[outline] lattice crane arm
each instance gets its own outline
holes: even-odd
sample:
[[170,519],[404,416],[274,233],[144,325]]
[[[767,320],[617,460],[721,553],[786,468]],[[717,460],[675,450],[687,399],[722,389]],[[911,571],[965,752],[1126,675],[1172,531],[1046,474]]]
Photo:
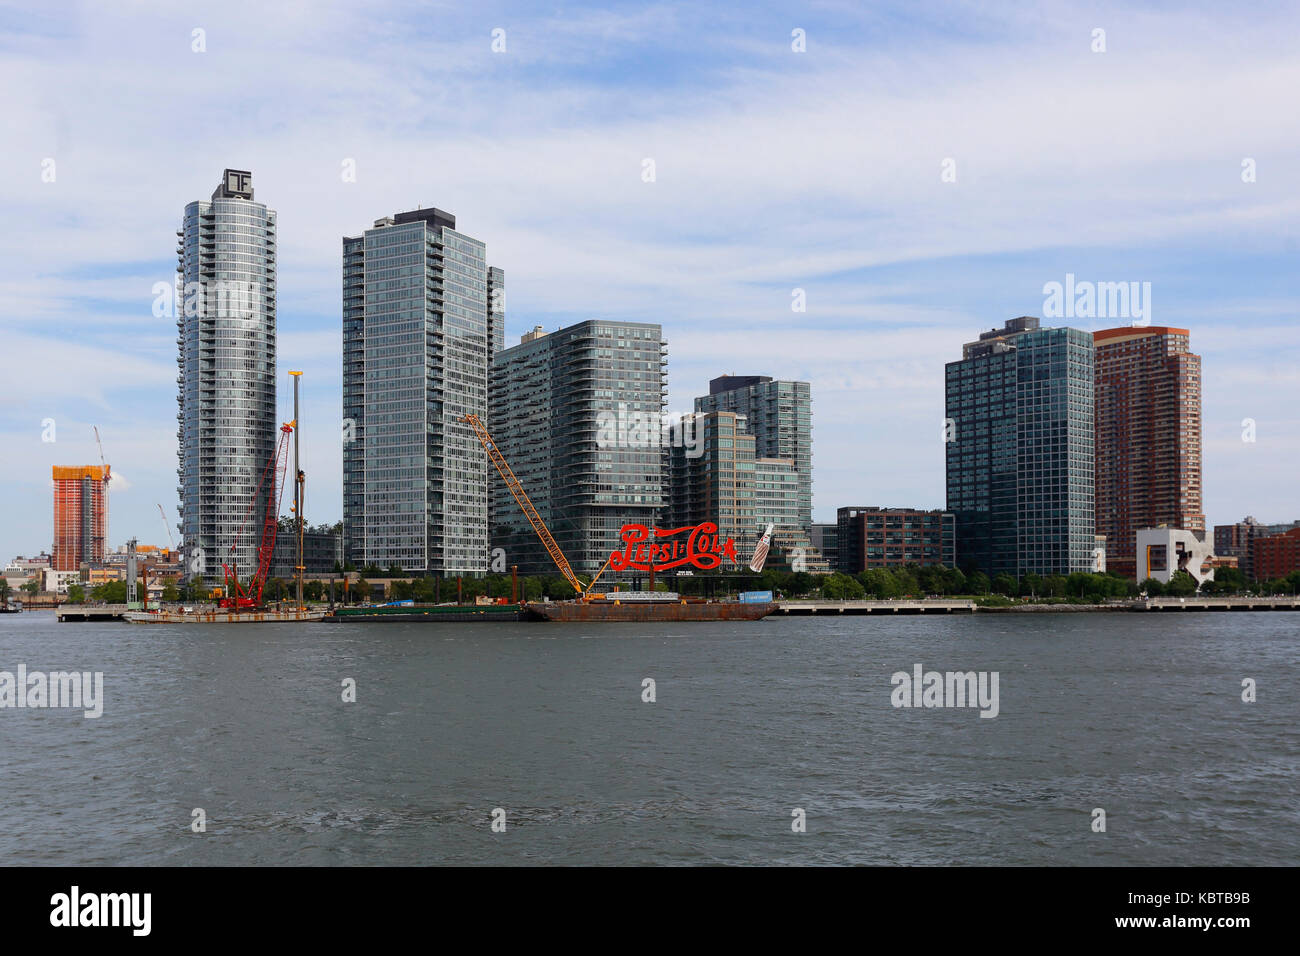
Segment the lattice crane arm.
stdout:
[[559,570],[578,595],[584,595],[583,586],[574,573],[567,559],[532,503],[523,487],[502,455],[484,425],[476,415],[469,414],[460,420],[471,426],[493,464]]

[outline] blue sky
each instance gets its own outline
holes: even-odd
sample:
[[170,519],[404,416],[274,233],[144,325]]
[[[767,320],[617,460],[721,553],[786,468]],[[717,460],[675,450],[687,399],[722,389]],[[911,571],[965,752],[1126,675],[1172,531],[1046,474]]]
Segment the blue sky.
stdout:
[[[1299,129],[1293,120],[1300,66],[1293,49],[1300,13],[1281,4],[1228,15],[1210,4],[785,4],[194,4],[140,3],[0,6],[0,78],[8,95],[0,177],[6,228],[0,232],[0,489],[0,560],[50,546],[49,465],[97,462],[91,425],[99,425],[115,473],[110,537],[166,543],[157,503],[175,516],[175,330],[152,314],[152,286],[174,274],[174,233],[186,202],[209,196],[224,167],[252,169],[258,198],[279,212],[280,369],[302,368],[310,521],[340,517],[340,236],[357,234],[380,216],[426,204],[448,209],[507,274],[507,343],[528,329],[600,316],[662,322],[669,344],[670,408],[682,411],[721,372],[804,379],[813,383],[815,518],[828,521],[839,504],[943,506],[943,365],[979,332],[1020,314],[1042,315],[1044,284],[1065,279],[1151,282],[1152,324],[1185,327],[1204,362],[1204,488],[1208,521],[1300,519],[1293,488],[1300,457]],[[791,312],[792,289],[805,289],[807,312]],[[1256,420],[1256,442],[1242,442],[1242,419]],[[1124,323],[1103,318],[1072,323],[1091,330]],[[44,419],[55,419],[55,442],[42,442]],[[1255,182],[1242,182],[1242,160],[1254,160]],[[494,29],[505,30],[505,52],[492,52]],[[806,52],[791,50],[794,29],[805,32]],[[355,160],[356,182],[343,182],[343,161]],[[654,159],[655,182],[642,181],[644,159]],[[204,30],[205,52],[193,52],[193,30]],[[1095,29],[1105,30],[1105,52],[1093,52]]]

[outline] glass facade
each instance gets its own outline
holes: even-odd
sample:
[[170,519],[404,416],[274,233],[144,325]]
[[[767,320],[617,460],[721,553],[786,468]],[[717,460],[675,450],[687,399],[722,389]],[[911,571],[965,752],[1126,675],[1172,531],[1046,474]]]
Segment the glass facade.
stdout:
[[793,489],[796,526],[806,532],[810,531],[812,522],[811,413],[810,384],[805,382],[781,381],[765,376],[724,376],[710,381],[710,395],[695,398],[695,412],[730,411],[745,417],[749,433],[755,437],[755,454],[757,458],[786,459],[792,462],[797,473],[797,480]]
[[478,573],[487,568],[487,457],[472,430],[459,420],[468,414],[487,415],[488,293],[484,243],[456,231],[454,216],[429,208],[381,220],[361,237],[343,239],[344,516],[346,556],[357,565],[398,566],[409,572]]
[[1089,333],[1070,328],[1040,329],[1037,319],[1021,317],[965,346],[963,359],[946,365],[946,414],[952,430],[946,443],[947,510],[956,516],[957,558],[962,567],[975,566],[989,574],[1063,574],[1094,569],[1094,396],[1092,339]]
[[[622,525],[633,523],[653,525],[666,500],[665,453],[660,426],[666,401],[666,345],[658,324],[591,320],[548,334],[539,334],[496,354],[493,365],[490,430],[503,455],[577,574],[595,574],[619,545]],[[492,474],[492,544],[505,550],[507,565],[518,565],[521,573],[552,574],[558,571],[500,477]]]
[[221,580],[223,563],[233,561],[241,580],[254,574],[269,487],[257,490],[276,443],[276,213],[253,200],[250,173],[227,169],[211,200],[188,203],[178,237],[178,442],[181,531],[188,573],[200,573],[211,582]]
[[670,448],[670,501],[665,523],[671,527],[694,526],[706,521],[716,523],[721,537],[734,539],[740,568],[747,565],[762,534],[769,523],[775,527],[766,568],[828,573],[830,566],[801,525],[802,517],[800,490],[802,477],[792,459],[756,457],[757,442],[744,415],[729,411],[699,412],[690,417],[695,434],[702,435],[701,454],[693,457],[685,446]]

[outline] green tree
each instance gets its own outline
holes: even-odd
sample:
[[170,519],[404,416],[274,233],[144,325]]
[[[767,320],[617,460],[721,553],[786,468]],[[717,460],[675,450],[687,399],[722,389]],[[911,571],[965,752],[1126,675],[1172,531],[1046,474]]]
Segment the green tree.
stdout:
[[177,602],[180,598],[180,593],[173,581],[168,580],[163,588],[162,597],[162,601],[172,603]]
[[121,604],[126,602],[126,582],[121,580],[104,582],[94,587],[91,592],[91,600],[112,604]]
[[991,583],[989,577],[982,570],[976,570],[967,576],[967,585],[971,593],[977,595],[985,595],[990,593],[991,587]]
[[1023,597],[1028,597],[1035,598],[1043,593],[1045,583],[1043,578],[1035,573],[1028,573],[1022,577],[1019,586],[1019,595]]
[[1042,593],[1046,596],[1057,598],[1062,598],[1066,596],[1067,580],[1063,575],[1055,574],[1047,577],[1043,580],[1042,589]]
[[998,574],[993,580],[990,586],[992,591],[995,593],[1007,596],[1014,594],[1017,590],[1017,586],[1015,578],[1004,572]]
[[21,589],[33,596],[39,593],[40,589],[39,579],[35,577],[22,584]]
[[864,596],[865,592],[861,584],[853,577],[845,574],[834,573],[823,578],[822,585],[822,595],[829,600],[859,600]]
[[86,597],[84,587],[80,584],[69,584],[67,591],[68,602],[74,604],[80,604],[84,603]]
[[1173,574],[1165,589],[1166,595],[1183,597],[1192,595],[1197,592],[1197,584],[1194,578],[1186,571],[1180,569]]
[[1159,597],[1165,595],[1165,585],[1157,579],[1149,578],[1140,583],[1140,591],[1144,593],[1149,597]]
[[0,604],[4,603],[8,601],[12,590],[10,585],[7,579],[0,577]]
[[925,595],[934,594],[941,594],[945,592],[947,582],[944,570],[941,566],[926,566],[917,572],[918,587],[920,592]]
[[968,578],[960,569],[952,568],[946,572],[946,583],[945,594],[956,595],[966,593],[968,586]]

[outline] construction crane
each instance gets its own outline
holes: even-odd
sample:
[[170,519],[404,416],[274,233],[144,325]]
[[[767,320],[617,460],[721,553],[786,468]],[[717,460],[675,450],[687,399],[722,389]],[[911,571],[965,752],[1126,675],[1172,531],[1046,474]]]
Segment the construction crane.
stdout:
[[171,530],[171,528],[167,521],[166,514],[161,503],[157,503],[157,507],[164,522],[164,526],[167,533],[170,548],[174,553],[175,549],[174,539]]
[[592,581],[585,589],[574,573],[565,555],[536,510],[524,489],[481,421],[476,415],[468,414],[460,420],[471,426],[498,472],[559,570],[581,599],[589,599],[591,588],[609,564],[609,560]]
[[97,426],[92,426],[95,436],[104,477],[107,481],[108,473],[108,469],[106,464],[101,441]]
[[[283,492],[289,436],[293,434],[297,424],[295,420],[282,425],[277,445],[266,465],[248,510],[231,546],[231,564],[222,563],[225,585],[222,596],[218,602],[218,607],[239,610],[262,606],[263,590],[272,560]],[[257,503],[269,477],[271,483],[266,498],[266,508],[258,554],[258,568],[246,589],[240,584],[234,562],[243,528]]]
[[[92,426],[96,440],[99,455],[101,462],[101,475],[104,493],[107,494],[110,481],[110,474],[103,451],[102,444],[97,426]],[[108,509],[105,507],[104,516],[103,539],[99,549],[101,554],[107,550],[109,542],[108,519]]]

